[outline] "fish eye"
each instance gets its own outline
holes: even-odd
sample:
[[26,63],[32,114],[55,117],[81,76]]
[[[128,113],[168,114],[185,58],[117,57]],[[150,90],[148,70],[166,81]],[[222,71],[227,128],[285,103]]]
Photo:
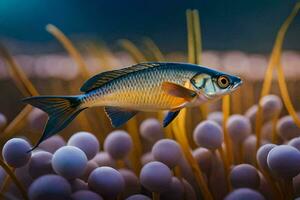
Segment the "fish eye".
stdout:
[[218,86],[222,89],[224,89],[228,87],[230,82],[228,77],[223,75],[221,77],[220,75],[217,79],[217,82]]

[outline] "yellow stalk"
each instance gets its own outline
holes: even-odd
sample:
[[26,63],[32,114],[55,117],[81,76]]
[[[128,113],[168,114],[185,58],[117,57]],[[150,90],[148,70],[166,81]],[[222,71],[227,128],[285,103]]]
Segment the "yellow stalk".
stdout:
[[187,28],[188,50],[188,62],[191,63],[195,63],[195,48],[193,28],[193,15],[191,10],[189,8],[186,12],[187,19]]
[[200,169],[197,162],[191,153],[191,150],[189,146],[188,141],[186,137],[187,132],[186,131],[186,126],[185,122],[186,114],[186,109],[182,109],[178,116],[171,125],[173,129],[175,137],[178,142],[181,146],[184,154],[192,169],[195,176],[195,178],[200,189],[204,197],[204,199],[208,200],[212,200],[213,198],[211,193],[209,190],[204,178],[203,174]]
[[[298,12],[300,7],[300,3],[297,3],[291,13],[287,18],[280,28],[277,35],[273,49],[271,55],[265,75],[265,77],[262,88],[261,94],[261,98],[268,94],[271,88],[273,73],[274,68],[277,67],[278,75],[282,78],[278,78],[278,81],[281,93],[284,99],[285,104],[290,111],[289,111],[291,114],[296,123],[300,126],[298,119],[293,111],[291,102],[289,101],[289,97],[287,91],[285,87],[286,85],[284,81],[283,72],[280,66],[281,54],[283,41],[288,28]],[[259,102],[256,118],[256,136],[257,138],[256,149],[258,149],[260,145],[261,139],[261,133],[263,114],[261,105]]]
[[144,43],[147,48],[152,54],[154,57],[155,61],[164,61],[165,59],[161,51],[157,45],[149,38],[144,38]]
[[230,114],[230,97],[229,95],[225,95],[223,98],[222,103],[223,119],[223,123],[224,141],[226,149],[226,154],[229,167],[233,162],[233,158],[231,142],[230,137],[226,128],[226,124]]
[[0,57],[1,55],[9,67],[9,70],[10,74],[15,82],[15,83],[17,86],[21,91],[24,96],[35,96],[39,94],[31,82],[27,77],[23,70],[19,67],[10,54],[6,48],[1,44],[0,45]]
[[49,24],[46,26],[46,30],[54,36],[63,46],[68,52],[69,54],[75,61],[78,65],[81,72],[81,76],[85,79],[89,78],[90,75],[88,70],[81,55],[80,54],[74,46],[70,40],[70,39],[65,36],[63,32],[53,25]]
[[10,177],[20,191],[21,195],[25,200],[29,200],[29,198],[28,197],[25,189],[21,182],[18,180],[14,173],[9,167],[6,163],[5,164],[1,158],[0,160],[0,165],[6,172]]
[[123,39],[119,41],[119,43],[132,57],[135,61],[136,63],[145,62],[146,60],[146,59],[142,52],[130,41],[126,39]]
[[[53,25],[49,24],[46,26],[46,30],[56,38],[63,46],[69,54],[77,64],[79,68],[81,77],[84,80],[88,79],[90,75],[87,67],[82,56],[72,43],[70,39],[65,36],[63,32]],[[86,130],[90,131],[93,126],[90,122],[86,113],[83,112],[82,114],[77,117],[77,121],[79,122],[81,127],[85,130]]]

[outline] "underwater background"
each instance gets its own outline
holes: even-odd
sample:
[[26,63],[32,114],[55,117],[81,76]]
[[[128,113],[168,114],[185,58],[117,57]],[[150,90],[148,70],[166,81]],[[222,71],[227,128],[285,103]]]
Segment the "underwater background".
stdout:
[[[2,152],[0,175],[0,199],[20,199],[43,200],[51,199],[97,200],[101,199],[156,200],[224,199],[228,200],[247,199],[300,199],[300,93],[300,19],[299,15],[300,3],[296,1],[267,0],[257,1],[157,1],[103,1],[99,0],[31,1],[1,0],[0,5],[0,141]],[[176,119],[166,129],[161,126],[165,113],[141,113],[120,128],[113,129],[102,108],[94,108],[83,112],[64,130],[42,143],[37,150],[27,153],[42,134],[47,118],[45,113],[21,102],[24,97],[42,95],[77,95],[81,86],[88,78],[101,72],[120,68],[147,61],[168,61],[193,63],[240,76],[244,83],[237,91],[216,101],[206,103],[196,108],[184,109]]]

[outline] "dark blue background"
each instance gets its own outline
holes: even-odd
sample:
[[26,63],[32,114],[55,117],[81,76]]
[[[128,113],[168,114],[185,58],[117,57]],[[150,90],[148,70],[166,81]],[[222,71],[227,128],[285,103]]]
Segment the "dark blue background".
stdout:
[[[232,50],[237,49],[250,52],[270,52],[275,37],[278,29],[286,17],[290,12],[296,2],[291,0],[238,0],[234,1],[230,0],[219,1],[207,0],[190,1],[178,0],[154,0],[150,1],[142,0],[105,0],[63,0],[0,0],[0,38],[13,38],[19,40],[37,43],[55,41],[45,30],[45,25],[51,23],[59,27],[68,35],[84,35],[96,37],[106,42],[110,45],[120,38],[128,38],[138,43],[145,35],[151,38],[165,51],[186,50],[186,35],[185,12],[186,8],[194,8],[199,9],[200,13],[203,38],[203,44],[205,49],[216,49],[221,50],[228,49]],[[300,16],[298,16],[288,33],[284,48],[300,50]]]

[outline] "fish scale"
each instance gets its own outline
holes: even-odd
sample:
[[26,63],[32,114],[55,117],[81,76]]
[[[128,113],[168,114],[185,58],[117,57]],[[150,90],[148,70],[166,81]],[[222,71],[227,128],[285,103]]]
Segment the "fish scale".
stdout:
[[170,82],[182,85],[190,78],[193,72],[181,69],[174,70],[170,68],[168,69],[144,70],[139,73],[135,73],[129,74],[125,77],[112,82],[92,92],[91,96],[95,97],[88,99],[84,102],[83,106],[91,105],[96,106],[103,106],[108,104],[112,106],[142,110],[149,111],[164,110],[168,110],[173,109],[177,107],[185,101],[180,98],[175,98],[167,94],[162,90],[161,86],[163,82]]

